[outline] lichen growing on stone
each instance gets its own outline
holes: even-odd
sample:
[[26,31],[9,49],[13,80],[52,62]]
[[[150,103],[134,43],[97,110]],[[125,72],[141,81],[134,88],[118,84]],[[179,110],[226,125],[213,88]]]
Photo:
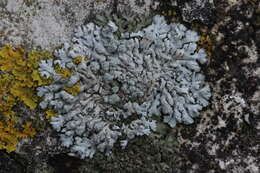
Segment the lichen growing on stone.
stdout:
[[14,48],[9,45],[7,45],[0,50],[0,70],[6,74],[8,74],[11,79],[10,89],[10,93],[19,101],[23,102],[32,109],[35,109],[37,105],[39,99],[37,95],[32,91],[35,91],[35,87],[42,86],[40,85],[48,84],[51,80],[43,80],[40,76],[38,70],[38,63],[40,59],[47,59],[53,57],[50,53],[43,51],[33,51],[29,53],[27,58],[26,52],[21,48]]
[[14,117],[12,117],[5,120],[1,120],[0,123],[0,149],[4,149],[8,152],[14,151],[15,150],[20,138],[26,138],[33,137],[36,133],[35,129],[33,128],[32,127],[31,122],[28,122],[22,125],[21,124],[21,128],[17,128],[17,119]]
[[[111,20],[104,26],[98,26],[92,23],[78,27],[72,40],[73,44],[64,44],[63,48],[55,51],[56,59],[42,60],[39,69],[42,77],[54,79],[52,83],[38,88],[38,95],[42,97],[41,107],[55,110],[59,115],[51,118],[51,123],[53,127],[59,134],[62,145],[69,148],[72,155],[78,155],[82,158],[91,157],[98,151],[110,154],[115,143],[119,142],[122,148],[125,148],[129,140],[137,136],[147,135],[156,130],[156,119],[165,122],[171,127],[175,127],[177,123],[192,124],[194,118],[199,116],[200,111],[210,103],[208,101],[211,95],[209,86],[205,84],[205,77],[200,71],[200,64],[206,63],[206,55],[203,49],[197,50],[196,42],[200,39],[196,33],[177,23],[167,24],[163,17],[155,16],[151,25],[136,32],[129,32],[121,33],[121,39],[116,39],[115,34],[119,28]],[[64,77],[55,71],[55,65],[69,69],[73,74],[68,77]],[[71,93],[65,88],[71,88],[78,84],[80,88],[76,94]],[[74,63],[76,57],[88,57],[87,59],[83,59],[78,63]]]
[[98,14],[95,16],[94,23],[95,24],[99,26],[106,26],[109,21],[113,21],[118,28],[116,32],[114,34],[115,37],[120,37],[121,35],[121,33],[130,32],[134,32],[138,31],[147,26],[151,23],[152,20],[151,13],[149,15],[148,13],[140,15],[140,14],[135,13],[129,9],[123,12],[119,11],[116,13],[114,13],[110,10],[105,11],[104,13]]
[[45,51],[38,51],[34,50],[27,54],[22,48],[14,48],[9,45],[5,45],[0,51],[0,149],[5,149],[9,152],[15,150],[18,143],[19,139],[31,137],[35,135],[35,129],[32,128],[31,122],[20,122],[16,117],[16,112],[12,109],[18,102],[22,102],[32,109],[36,108],[40,100],[36,93],[36,87],[47,84],[52,81],[50,79],[42,79],[39,73],[38,68],[40,59],[45,59],[53,57],[49,52]]
[[210,38],[212,37],[208,34],[205,33],[201,35],[200,40],[196,43],[198,44],[198,48],[203,48],[209,57],[213,56],[212,55],[213,49],[214,49],[213,44],[213,38]]

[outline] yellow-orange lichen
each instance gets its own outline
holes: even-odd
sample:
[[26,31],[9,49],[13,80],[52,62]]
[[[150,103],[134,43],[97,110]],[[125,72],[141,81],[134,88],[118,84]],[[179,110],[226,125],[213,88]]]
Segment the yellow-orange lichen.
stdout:
[[73,59],[72,61],[76,64],[80,64],[83,60],[84,58],[80,56],[78,56],[74,58]]
[[20,101],[24,102],[28,106],[32,109],[35,109],[37,105],[39,99],[35,93],[35,88],[44,84],[47,84],[51,81],[41,79],[38,70],[38,62],[42,59],[50,58],[53,56],[49,53],[44,51],[33,51],[28,54],[28,56],[22,48],[14,48],[8,45],[0,50],[0,70],[4,72],[9,74],[10,80],[12,77],[10,88],[10,93]]
[[57,63],[54,67],[55,71],[63,77],[66,78],[72,76],[73,72],[70,70],[69,69],[60,67]]
[[200,38],[201,39],[197,42],[198,46],[198,49],[203,48],[204,48],[208,56],[212,56],[213,48],[212,38],[210,37],[211,36],[205,33],[203,33]]
[[49,119],[53,117],[58,115],[58,113],[51,109],[50,109],[46,111],[46,118]]
[[81,87],[80,89],[80,82],[77,82],[74,86],[70,87],[66,87],[65,85],[64,90],[73,95],[77,95],[80,91]]
[[34,136],[36,133],[35,129],[31,127],[31,123],[29,122],[26,123],[21,126],[23,128],[21,129],[16,127],[17,123],[17,120],[13,117],[8,118],[10,119],[0,121],[0,149],[4,149],[8,152],[14,151],[15,150],[18,143],[18,140],[21,138],[26,138]]
[[12,85],[13,77],[11,75],[7,74],[2,74],[4,75],[0,75],[0,115],[5,115],[5,117],[11,117],[9,116],[14,115],[14,111],[13,113],[12,108],[15,104],[15,100],[16,100],[14,96],[9,94],[10,92],[10,86]]
[[0,51],[0,149],[5,149],[9,152],[15,150],[17,143],[20,138],[24,138],[31,137],[35,135],[35,130],[36,129],[32,128],[31,122],[26,122],[22,125],[15,117],[15,113],[12,108],[20,101],[27,105],[29,108],[34,109],[36,108],[39,100],[39,98],[36,94],[36,87],[46,84],[50,83],[52,80],[46,80],[41,78],[38,70],[39,63],[41,59],[45,59],[52,58],[52,54],[46,51],[38,51],[34,50],[27,54],[22,48],[14,48],[9,45],[5,45]]

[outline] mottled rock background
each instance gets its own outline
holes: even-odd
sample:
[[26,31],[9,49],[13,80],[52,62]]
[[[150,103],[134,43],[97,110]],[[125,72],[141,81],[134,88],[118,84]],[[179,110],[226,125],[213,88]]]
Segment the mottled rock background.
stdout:
[[[63,42],[69,40],[74,29],[78,25],[93,20],[94,16],[110,9],[113,13],[128,11],[141,14],[147,13],[160,14],[165,16],[169,22],[181,22],[191,29],[197,30],[204,39],[200,41],[200,46],[206,49],[209,55],[209,60],[207,66],[203,67],[213,94],[210,105],[201,113],[201,117],[191,126],[179,125],[174,130],[165,126],[160,126],[160,133],[147,137],[138,138],[131,142],[125,150],[114,149],[114,153],[110,158],[98,153],[92,160],[82,160],[66,155],[66,150],[60,148],[56,133],[52,132],[48,122],[39,121],[40,132],[35,138],[22,141],[16,152],[8,154],[0,150],[0,173],[74,173],[115,172],[159,172],[194,173],[217,173],[221,172],[234,173],[260,173],[259,163],[260,153],[259,143],[260,137],[259,133],[260,127],[260,62],[259,58],[260,46],[260,2],[255,0],[147,0],[20,0],[0,0],[0,46],[5,44],[22,45],[28,49],[34,48],[52,50]],[[43,120],[43,114],[40,110],[28,112],[21,106],[22,111]]]

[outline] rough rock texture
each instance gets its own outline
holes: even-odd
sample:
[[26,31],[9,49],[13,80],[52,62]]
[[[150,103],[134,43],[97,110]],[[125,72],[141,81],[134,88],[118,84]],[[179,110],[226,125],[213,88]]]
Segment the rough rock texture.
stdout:
[[103,1],[105,2],[100,3],[94,0],[87,0],[89,1],[81,0],[77,1],[63,0],[55,0],[51,1],[47,0],[1,0],[0,7],[1,12],[0,15],[0,38],[1,44],[7,44],[17,45],[21,44],[26,45],[30,47],[36,47],[53,49],[54,47],[59,45],[69,39],[76,25],[82,24],[91,13],[95,13],[99,10],[107,8],[108,5],[111,4],[111,0]]
[[[52,49],[60,44],[61,40],[69,38],[75,25],[90,20],[94,14],[108,8],[115,12],[119,9],[123,11],[132,5],[136,12],[142,12],[146,9],[156,9],[154,13],[167,14],[168,21],[186,21],[186,25],[190,28],[196,29],[203,34],[210,35],[212,46],[212,55],[204,72],[207,81],[210,81],[213,95],[211,104],[196,123],[190,126],[178,126],[173,130],[161,125],[160,133],[148,138],[138,138],[131,142],[126,150],[115,150],[113,156],[109,158],[99,155],[90,160],[82,162],[70,157],[65,157],[61,152],[67,152],[56,147],[57,134],[51,133],[48,125],[43,128],[44,133],[40,133],[39,137],[30,142],[25,143],[18,149],[19,155],[24,156],[23,172],[64,172],[64,167],[67,172],[178,172],[211,172],[226,172],[231,173],[241,172],[259,173],[259,131],[260,127],[259,114],[260,99],[259,76],[260,71],[259,67],[260,23],[260,4],[255,0],[232,0],[208,1],[212,6],[201,12],[190,5],[188,9],[183,4],[199,4],[197,0],[181,1],[170,0],[154,1],[131,0],[131,3],[123,4],[127,1],[114,0],[114,1],[82,0],[78,1],[60,0],[49,1],[37,0],[20,1],[0,0],[1,11],[0,16],[0,44],[25,44],[30,47],[39,46]],[[36,20],[34,28],[38,28],[37,33],[47,36],[46,40],[36,35],[32,38],[33,29],[32,20],[45,17],[45,21],[53,21],[60,30],[55,27],[47,27],[58,33],[51,32],[46,29],[46,23],[40,28]],[[5,165],[2,172],[12,172],[8,163],[14,167],[13,158],[8,156],[0,160],[1,165]],[[205,22],[208,16],[217,16],[209,19],[213,24]],[[49,14],[53,14],[55,18],[46,19]],[[25,11],[22,9],[30,9]]]
[[214,4],[213,0],[193,0],[189,1],[177,0],[178,7],[179,5],[180,7],[180,12],[181,10],[183,20],[187,22],[199,21],[205,24],[210,25],[214,24],[215,22],[216,17],[215,14]]
[[259,172],[258,160],[259,156],[259,103],[260,99],[259,94],[259,69],[260,65],[259,56],[259,46],[256,34],[257,34],[259,25],[259,7],[255,1],[245,2],[240,1],[230,7],[226,2],[222,1],[215,4],[217,12],[217,20],[214,26],[209,29],[215,39],[213,56],[211,57],[209,65],[206,70],[213,89],[213,95],[211,109],[207,110],[201,120],[194,129],[182,130],[179,131],[179,140],[182,144],[180,152],[185,153],[191,162],[184,164],[187,171],[192,169],[196,172],[220,172],[224,171],[229,172],[250,172],[254,173]]
[[101,12],[105,10],[123,11],[133,9],[133,12],[141,13],[149,13],[151,5],[154,9],[158,3],[154,3],[153,1],[144,1],[137,3],[133,0],[126,4],[126,1],[100,0],[79,0],[75,1],[65,0],[52,0],[54,1],[46,0],[0,0],[0,38],[1,44],[7,44],[17,45],[21,44],[36,48],[38,47],[51,49],[70,39],[73,31],[77,25],[84,23],[84,21],[91,19],[93,15]]

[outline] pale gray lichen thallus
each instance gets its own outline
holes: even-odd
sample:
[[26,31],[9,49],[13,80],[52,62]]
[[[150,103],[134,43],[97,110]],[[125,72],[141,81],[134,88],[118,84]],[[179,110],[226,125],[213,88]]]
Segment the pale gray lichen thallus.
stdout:
[[[206,55],[203,49],[197,50],[197,42],[199,38],[197,33],[187,29],[184,25],[176,23],[168,24],[162,16],[155,16],[152,23],[147,27],[135,33],[121,33],[121,39],[115,39],[114,34],[118,28],[112,21],[101,27],[91,23],[77,27],[71,44],[65,43],[63,48],[55,51],[56,60],[42,60],[39,70],[43,77],[52,77],[53,81],[50,85],[38,87],[38,95],[43,98],[40,107],[54,109],[59,115],[51,119],[52,126],[59,134],[62,145],[69,148],[72,155],[76,155],[82,158],[91,157],[98,151],[109,155],[115,143],[119,142],[124,149],[129,141],[137,136],[149,135],[156,130],[156,120],[160,119],[171,127],[175,127],[177,123],[192,124],[194,118],[199,116],[199,112],[208,105],[211,94],[209,86],[205,83],[205,78],[201,71],[200,65],[206,63]],[[58,64],[62,67],[70,69],[74,74],[66,79],[54,71],[54,64]],[[77,95],[72,95],[65,91],[64,87],[71,87],[80,81],[81,90]],[[80,57],[88,57],[78,64],[73,63],[73,58]]]

